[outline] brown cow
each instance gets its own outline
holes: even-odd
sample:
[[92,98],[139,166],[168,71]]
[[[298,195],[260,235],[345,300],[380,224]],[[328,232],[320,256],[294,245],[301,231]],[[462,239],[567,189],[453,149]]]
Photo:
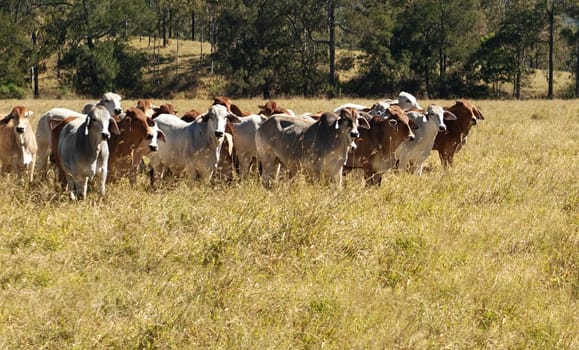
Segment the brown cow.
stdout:
[[447,131],[444,133],[438,133],[433,146],[433,150],[437,150],[443,166],[447,167],[452,165],[454,154],[459,151],[466,142],[467,137],[471,127],[477,124],[477,121],[485,119],[481,112],[468,100],[462,99],[456,101],[455,105],[443,108],[456,116],[457,120],[450,120],[446,121]]
[[120,175],[128,173],[130,183],[135,184],[138,168],[143,156],[152,151],[157,151],[158,147],[157,140],[164,141],[164,134],[157,128],[156,124],[152,119],[147,117],[143,111],[135,107],[131,107],[125,111],[125,117],[117,122],[120,133],[119,135],[112,135],[109,141],[110,154],[109,157],[109,164],[110,178],[113,179]]
[[176,115],[178,111],[173,104],[169,103],[168,103],[158,106],[160,107],[153,108],[154,113],[150,118],[154,119],[161,114],[169,114]]
[[154,105],[151,100],[152,99],[141,99],[137,101],[136,109],[137,108],[143,111],[147,117],[152,117],[155,112],[155,108],[158,108],[158,106]]
[[383,116],[373,116],[368,115],[370,127],[369,129],[360,129],[360,136],[355,142],[358,147],[350,150],[348,156],[345,167],[346,169],[361,168],[364,170],[365,177],[367,185],[380,185],[382,174],[395,165],[395,161],[394,152],[403,141],[408,140],[414,140],[415,136],[411,128],[417,128],[413,121],[409,120],[404,111],[397,105],[390,105]]
[[288,109],[278,106],[276,102],[272,100],[268,100],[264,105],[258,105],[259,109],[261,110],[257,113],[260,114],[267,116],[265,117],[270,117],[271,115],[278,114],[283,114],[294,115],[296,114],[292,111]]
[[19,177],[23,170],[28,172],[29,181],[33,181],[33,175],[36,158],[36,154],[38,149],[36,139],[28,118],[33,113],[25,107],[21,106],[15,106],[10,113],[0,120],[0,161],[2,164],[2,172],[15,172]]
[[217,104],[225,106],[227,109],[227,111],[232,113],[239,117],[241,117],[249,115],[251,113],[241,111],[241,110],[237,105],[233,104],[229,98],[225,96],[216,96],[214,99],[212,106]]

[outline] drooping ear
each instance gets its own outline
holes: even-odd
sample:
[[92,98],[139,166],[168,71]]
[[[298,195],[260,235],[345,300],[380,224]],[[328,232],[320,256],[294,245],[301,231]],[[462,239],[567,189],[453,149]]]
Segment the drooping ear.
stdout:
[[231,113],[227,115],[227,120],[232,123],[240,123],[241,121],[241,119],[236,115]]
[[92,117],[89,113],[86,117],[85,130],[85,135],[88,135],[89,133],[89,129],[91,124],[92,118]]
[[119,131],[118,125],[115,119],[111,117],[110,116],[109,123],[109,131],[116,135],[119,135],[120,133],[120,129]]
[[227,150],[229,155],[231,156],[233,151],[233,140],[232,135],[226,132],[225,134],[224,132],[224,136],[226,139],[228,144],[228,148]]
[[[358,121],[358,126],[365,129],[369,129],[371,128],[369,123],[366,117],[359,116],[357,119]],[[359,114],[363,113],[365,112],[361,112]]]
[[27,118],[32,116],[34,113],[31,111],[27,111],[25,115],[26,118],[27,116]]
[[483,120],[485,119],[482,113],[474,106],[473,107],[473,111],[477,119]]
[[409,123],[408,123],[411,129],[416,130],[414,129],[419,129],[419,126],[413,121],[415,120],[409,119]]
[[442,119],[447,120],[457,120],[457,117],[452,112],[448,111],[445,110],[443,116],[444,118]]
[[367,121],[371,120],[374,117],[367,112],[363,111],[358,111],[358,115],[363,117]]
[[4,118],[0,120],[0,125],[4,125],[8,123],[9,121],[13,119],[13,115],[11,114],[9,114],[4,117]]
[[387,120],[391,127],[397,127],[398,123],[398,121],[396,119],[390,118],[388,119]]
[[159,129],[157,131],[157,135],[158,141],[161,141],[166,142],[166,137],[163,131]]

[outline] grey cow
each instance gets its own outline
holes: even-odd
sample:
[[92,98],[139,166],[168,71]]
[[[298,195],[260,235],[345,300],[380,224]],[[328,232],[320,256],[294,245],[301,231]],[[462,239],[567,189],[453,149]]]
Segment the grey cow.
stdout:
[[95,177],[98,177],[97,190],[101,195],[105,195],[105,185],[107,176],[109,151],[107,141],[111,135],[111,131],[118,135],[119,130],[116,122],[104,106],[96,105],[89,111],[86,118],[76,118],[67,123],[60,132],[58,140],[58,157],[66,178],[68,188],[72,199],[85,199],[87,192],[88,182]]
[[272,182],[277,179],[281,165],[285,165],[292,177],[300,168],[318,177],[324,177],[334,182],[340,188],[342,184],[342,169],[346,161],[349,149],[355,147],[354,140],[359,136],[358,127],[365,128],[370,127],[366,119],[358,116],[358,112],[352,108],[344,108],[337,114],[333,112],[326,112],[316,121],[281,115],[275,115],[271,117],[261,125],[256,134],[257,157],[262,167],[262,181],[265,187],[271,186]]

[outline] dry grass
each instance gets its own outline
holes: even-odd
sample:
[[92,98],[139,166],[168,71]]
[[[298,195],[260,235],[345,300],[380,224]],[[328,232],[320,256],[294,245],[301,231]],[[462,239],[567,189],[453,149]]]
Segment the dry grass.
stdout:
[[[0,349],[76,348],[275,349],[384,349],[478,348],[501,349],[579,349],[579,180],[579,101],[476,101],[487,119],[472,130],[467,146],[457,155],[455,167],[444,172],[435,156],[428,159],[426,175],[389,175],[381,188],[364,188],[355,173],[348,177],[343,191],[298,180],[266,192],[255,179],[232,185],[205,186],[181,181],[154,192],[148,191],[144,175],[134,189],[125,181],[108,185],[108,194],[102,199],[92,192],[85,202],[72,203],[48,185],[21,186],[9,176],[0,179],[3,190],[0,199]],[[87,101],[29,101],[0,101],[0,110],[6,110],[17,103],[27,105],[38,115],[54,105],[77,108]],[[286,99],[277,102],[299,112],[325,110],[344,101]],[[208,100],[173,100],[181,110],[207,107]],[[261,100],[239,100],[241,108],[254,112]]]

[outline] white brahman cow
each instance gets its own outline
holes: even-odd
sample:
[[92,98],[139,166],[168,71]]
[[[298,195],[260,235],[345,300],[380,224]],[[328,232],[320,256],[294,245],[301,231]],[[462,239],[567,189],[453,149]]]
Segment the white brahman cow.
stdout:
[[162,179],[164,170],[169,169],[173,175],[179,176],[184,172],[191,175],[193,179],[209,180],[216,169],[219,161],[219,155],[225,134],[225,128],[228,120],[234,124],[240,121],[238,117],[227,110],[225,106],[216,104],[210,107],[208,111],[200,116],[195,121],[187,122],[174,115],[168,114],[161,114],[154,119],[165,136],[165,143],[159,143],[159,150],[150,156],[152,165],[151,178],[151,183],[153,186],[156,172]]

